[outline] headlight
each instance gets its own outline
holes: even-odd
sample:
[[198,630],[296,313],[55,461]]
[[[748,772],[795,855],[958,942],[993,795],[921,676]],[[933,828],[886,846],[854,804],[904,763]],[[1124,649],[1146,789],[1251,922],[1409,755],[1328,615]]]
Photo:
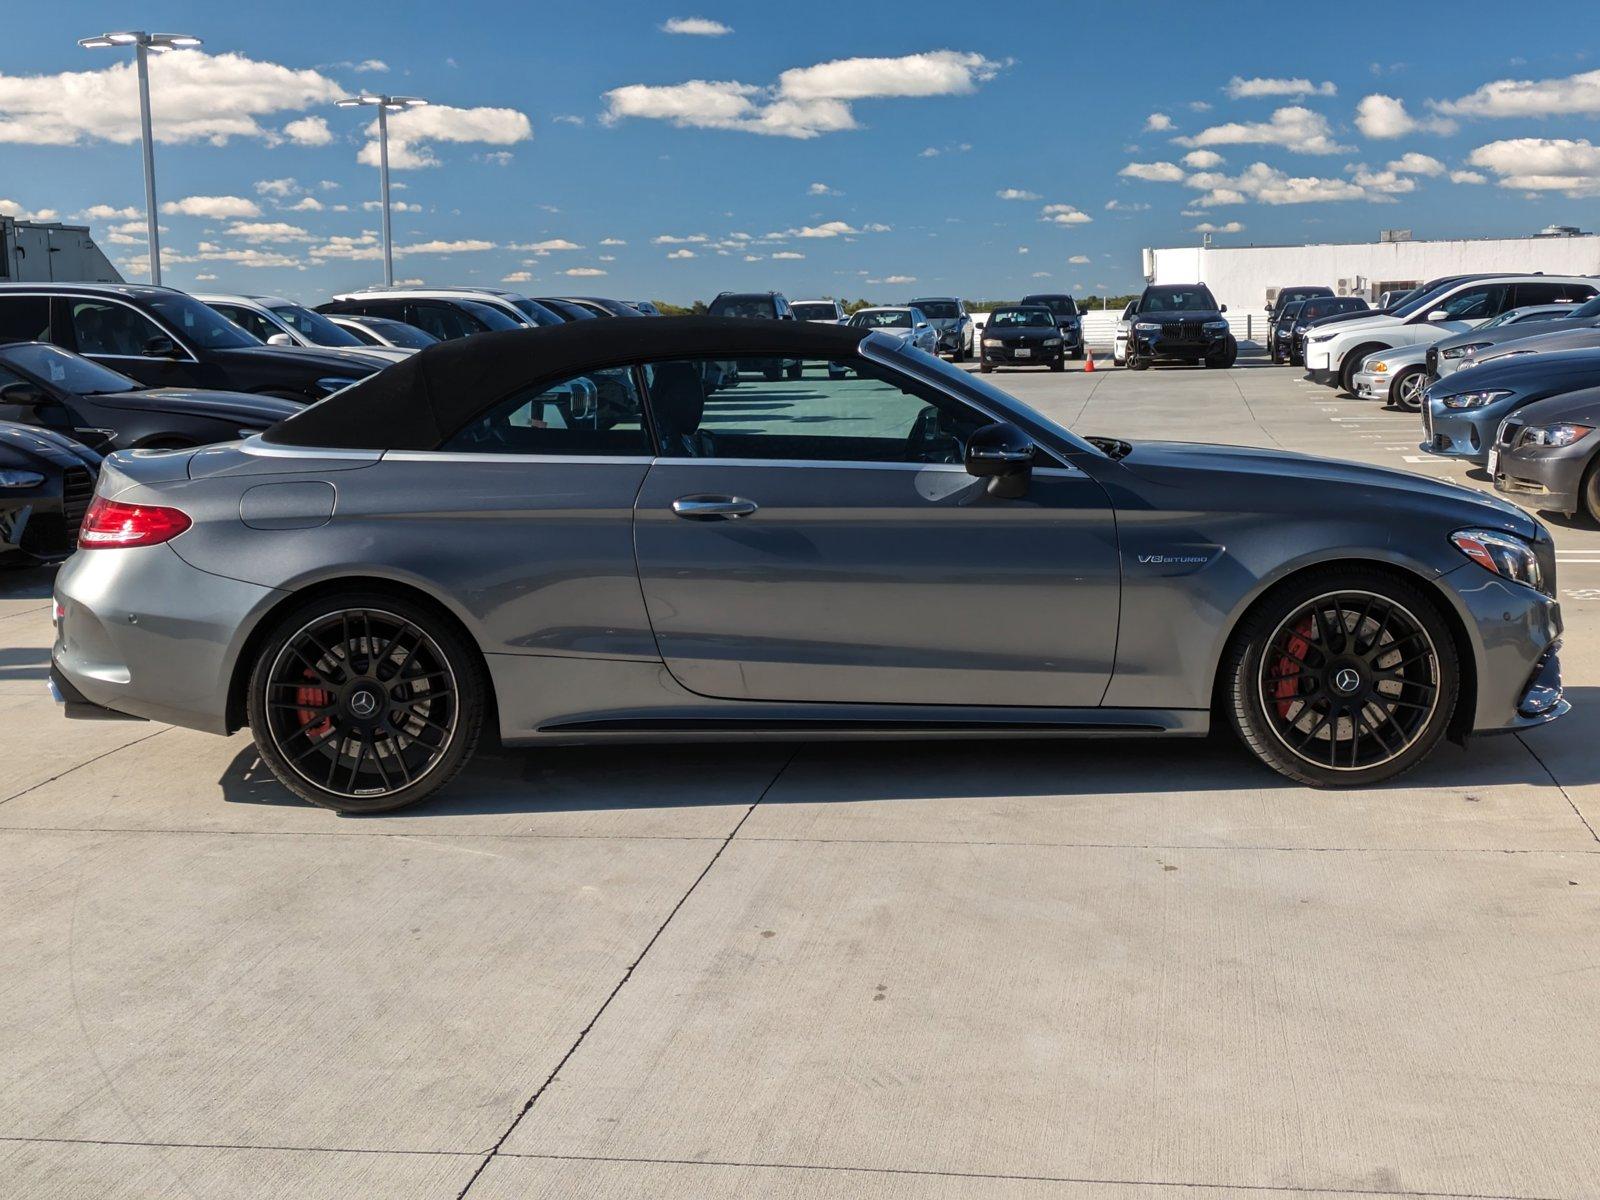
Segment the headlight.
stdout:
[[1059,346],[1063,344],[1061,338],[1052,338],[1043,340],[1043,346],[1048,347]]
[[1313,343],[1322,343],[1331,340],[1337,334],[1329,333],[1318,335],[1312,335],[1307,339]]
[[1463,346],[1445,349],[1441,353],[1441,357],[1448,360],[1454,360],[1469,356],[1482,349],[1487,347],[1493,343],[1475,343]]
[[29,488],[41,485],[44,481],[44,475],[36,472],[15,470],[0,470],[0,488]]
[[1375,373],[1386,373],[1389,369],[1388,364],[1384,361],[1380,360],[1375,362],[1369,361],[1366,365],[1367,369]]
[[1442,403],[1446,408],[1458,410],[1476,409],[1487,406],[1505,397],[1512,395],[1512,391],[1500,389],[1460,393],[1442,397]]
[[999,348],[1004,346],[1004,342],[996,338],[984,338],[982,344],[985,348]]
[[1150,322],[1136,322],[1133,326],[1133,330],[1141,332],[1155,332],[1159,330],[1160,326],[1158,323]]
[[1564,422],[1542,427],[1528,427],[1519,438],[1519,445],[1550,447],[1564,447],[1572,445],[1586,437],[1594,427]]
[[315,381],[315,387],[325,396],[340,390],[359,380],[351,378],[337,377],[324,377]]
[[1543,582],[1537,558],[1529,545],[1514,536],[1498,532],[1478,529],[1464,529],[1450,535],[1451,543],[1473,562],[1498,575],[1540,590]]

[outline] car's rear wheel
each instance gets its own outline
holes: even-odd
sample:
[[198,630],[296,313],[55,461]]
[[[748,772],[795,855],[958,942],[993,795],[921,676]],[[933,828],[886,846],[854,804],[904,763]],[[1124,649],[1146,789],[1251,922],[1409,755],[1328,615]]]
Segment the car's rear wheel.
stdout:
[[1432,600],[1415,586],[1380,571],[1331,569],[1311,573],[1275,592],[1247,616],[1231,641],[1222,673],[1225,706],[1241,738],[1261,760],[1284,776],[1318,787],[1364,786],[1388,779],[1412,767],[1431,751],[1449,726],[1460,690],[1460,670],[1453,638]]
[[1405,370],[1390,383],[1391,406],[1413,413],[1420,412],[1422,405],[1422,397],[1426,384],[1426,368],[1419,366]]
[[1600,454],[1591,461],[1584,475],[1580,488],[1580,505],[1591,521],[1600,524]]
[[378,813],[415,803],[437,792],[462,768],[477,744],[485,718],[487,687],[479,655],[454,626],[424,604],[378,593],[350,593],[320,597],[296,608],[278,622],[259,651],[249,684],[248,721],[261,756],[284,786],[311,803],[346,813]]

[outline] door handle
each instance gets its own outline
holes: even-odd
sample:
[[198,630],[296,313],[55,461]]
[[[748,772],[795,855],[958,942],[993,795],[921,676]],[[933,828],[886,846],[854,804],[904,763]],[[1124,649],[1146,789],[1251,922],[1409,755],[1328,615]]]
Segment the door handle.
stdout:
[[738,497],[715,495],[697,495],[678,498],[671,505],[673,513],[682,518],[692,520],[728,520],[737,519],[755,513],[759,507],[754,501]]

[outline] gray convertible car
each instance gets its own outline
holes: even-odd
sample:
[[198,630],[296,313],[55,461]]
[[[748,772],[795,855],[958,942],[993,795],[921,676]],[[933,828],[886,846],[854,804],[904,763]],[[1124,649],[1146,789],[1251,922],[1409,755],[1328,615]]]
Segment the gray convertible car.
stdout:
[[[419,800],[445,785],[486,735],[513,744],[704,739],[1206,734],[1215,718],[1231,722],[1261,761],[1310,785],[1373,784],[1419,762],[1443,736],[1518,729],[1562,714],[1553,545],[1541,524],[1509,504],[1417,475],[1266,450],[1078,438],[977,377],[870,329],[686,317],[494,333],[431,347],[246,441],[196,451],[116,454],[106,463],[74,557],[58,573],[52,683],[70,716],[132,715],[222,733],[249,725],[264,760],[302,798],[343,811],[377,811]],[[735,392],[706,395],[703,362],[795,360],[794,379],[748,374]]]

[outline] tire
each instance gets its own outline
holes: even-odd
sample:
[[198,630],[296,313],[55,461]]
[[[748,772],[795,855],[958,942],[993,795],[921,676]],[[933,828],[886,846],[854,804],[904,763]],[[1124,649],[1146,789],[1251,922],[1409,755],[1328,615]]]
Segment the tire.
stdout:
[[1585,512],[1592,522],[1600,525],[1600,454],[1590,461],[1580,485],[1578,497],[1581,511]]
[[767,366],[762,369],[763,378],[768,382],[776,382],[780,380],[782,375],[782,370],[781,366]]
[[992,365],[986,362],[980,362],[979,369],[979,373],[992,373],[993,369]]
[[1367,355],[1388,348],[1380,344],[1365,344],[1347,353],[1340,366],[1338,380],[1339,390],[1354,396],[1354,376],[1360,370],[1361,364]]
[[796,363],[786,369],[786,376],[789,381],[798,380],[802,378],[802,364]]
[[[1310,572],[1273,591],[1246,615],[1230,640],[1219,674],[1219,697],[1242,741],[1263,763],[1288,778],[1317,787],[1366,787],[1396,777],[1425,758],[1449,727],[1460,692],[1460,670],[1455,642],[1434,600],[1404,578],[1368,568],[1331,567]],[[1341,688],[1340,675],[1351,670],[1354,690]]]
[[1283,358],[1280,350],[1274,343],[1269,350],[1269,359],[1273,365],[1283,365]]
[[310,803],[349,814],[386,812],[418,802],[443,789],[475,752],[489,707],[487,679],[478,651],[454,625],[429,605],[381,593],[349,592],[313,598],[282,615],[260,647],[249,680],[247,719],[261,757],[286,788]]
[[1065,358],[1052,361],[1049,365],[1049,369],[1053,372],[1063,372],[1065,369]]
[[965,343],[959,343],[952,355],[952,361],[956,363],[963,363],[967,360],[969,352],[968,348]]
[[1138,371],[1147,369],[1150,365],[1149,360],[1140,358],[1135,354],[1129,354],[1125,356],[1125,365],[1130,370]]
[[1081,345],[1071,352],[1071,358],[1075,361],[1083,361],[1085,357],[1085,348]]
[[1230,334],[1223,350],[1219,353],[1206,357],[1204,361],[1207,368],[1214,369],[1229,369],[1235,364],[1237,357],[1237,343]]
[[1389,392],[1389,406],[1411,413],[1420,413],[1422,404],[1422,392],[1426,385],[1426,367],[1416,366],[1402,372],[1391,381]]

